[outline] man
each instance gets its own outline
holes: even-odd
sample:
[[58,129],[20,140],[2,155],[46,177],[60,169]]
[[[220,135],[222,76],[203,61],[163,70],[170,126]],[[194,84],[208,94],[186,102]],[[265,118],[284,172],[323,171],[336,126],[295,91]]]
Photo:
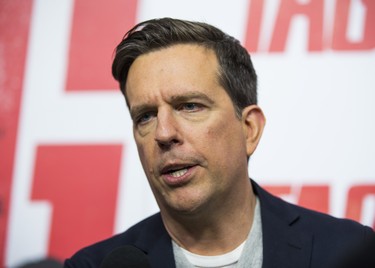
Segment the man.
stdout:
[[207,24],[165,18],[141,23],[129,31],[117,48],[112,70],[114,76],[119,82],[133,121],[133,131],[142,165],[161,212],[139,223],[123,233],[81,250],[65,263],[65,267],[99,267],[105,257],[118,247],[132,245],[146,253],[152,267],[332,267],[353,250],[374,236],[373,230],[348,220],[341,220],[289,204],[269,194],[248,177],[248,162],[260,139],[265,123],[265,119],[261,109],[257,106],[257,78],[248,52],[233,38],[214,27]]

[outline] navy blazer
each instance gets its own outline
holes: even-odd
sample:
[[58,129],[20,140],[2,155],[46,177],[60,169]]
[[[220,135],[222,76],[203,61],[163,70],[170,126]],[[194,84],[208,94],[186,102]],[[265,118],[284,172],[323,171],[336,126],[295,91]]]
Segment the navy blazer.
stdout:
[[[260,199],[263,240],[263,268],[281,268],[285,267],[308,268],[325,268],[338,267],[337,262],[342,260],[363,245],[375,237],[374,231],[370,228],[353,221],[344,219],[338,219],[331,216],[303,208],[286,202],[268,193],[252,180],[251,180],[255,194]],[[104,257],[116,248],[125,245],[133,245],[146,253],[153,268],[174,268],[175,264],[171,240],[163,224],[160,213],[157,213],[133,226],[128,230],[122,233],[78,251],[73,257],[65,261],[64,267],[68,268],[89,268],[99,267]]]

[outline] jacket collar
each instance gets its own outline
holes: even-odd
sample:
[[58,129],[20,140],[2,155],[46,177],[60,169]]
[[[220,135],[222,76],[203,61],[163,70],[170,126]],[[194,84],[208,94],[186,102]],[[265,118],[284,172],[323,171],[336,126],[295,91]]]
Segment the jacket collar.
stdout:
[[164,268],[168,267],[175,268],[175,263],[171,239],[164,226],[160,213],[157,213],[150,218],[148,224],[144,226],[134,244],[138,248],[142,250],[147,254],[151,267],[156,268]]
[[273,196],[267,192],[252,180],[253,192],[259,197],[261,209],[262,228],[263,238],[263,268],[280,267],[309,267],[310,262],[313,238],[312,234],[301,230],[297,227],[301,216],[295,206],[287,203],[279,198]]
[[[294,267],[305,268],[309,266],[311,256],[313,237],[310,233],[303,231],[298,228],[298,223],[300,219],[300,215],[295,207],[276,197],[270,194],[262,188],[255,182],[251,180],[254,192],[258,197],[260,202],[263,240],[263,263],[262,268],[285,267]],[[146,253],[152,266],[156,268],[175,267],[173,249],[171,239],[164,226],[160,213],[150,217],[150,222],[142,230],[134,245]]]

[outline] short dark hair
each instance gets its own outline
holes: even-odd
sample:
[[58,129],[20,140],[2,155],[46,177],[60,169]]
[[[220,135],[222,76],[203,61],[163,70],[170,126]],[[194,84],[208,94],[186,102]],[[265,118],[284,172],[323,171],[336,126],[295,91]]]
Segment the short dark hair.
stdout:
[[112,67],[112,73],[115,79],[119,82],[121,90],[125,97],[128,107],[129,105],[126,95],[125,85],[130,67],[137,57],[144,54],[179,44],[196,44],[213,50],[218,60],[219,66],[218,74],[219,82],[226,91],[233,103],[238,116],[241,116],[242,111],[245,107],[253,104],[257,104],[257,77],[249,54],[245,48],[235,39],[214,26],[204,23],[168,18],[162,18],[160,19],[154,19],[142,22],[136,25],[126,33],[122,40],[116,48],[115,55]]

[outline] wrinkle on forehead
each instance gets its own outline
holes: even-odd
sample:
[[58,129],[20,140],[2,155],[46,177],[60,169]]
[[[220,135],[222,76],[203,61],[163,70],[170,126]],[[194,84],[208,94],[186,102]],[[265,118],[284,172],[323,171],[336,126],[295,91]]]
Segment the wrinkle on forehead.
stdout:
[[[210,87],[219,85],[218,78],[218,62],[214,51],[205,47],[195,44],[180,44],[145,54],[138,57],[133,63],[129,71],[126,89],[127,100],[130,108],[139,102],[146,103],[154,101],[158,98],[164,98],[163,94],[172,95],[179,95],[178,92],[195,91],[199,91],[203,87]],[[143,94],[136,94],[141,87]],[[180,79],[172,79],[177,76]],[[148,88],[153,90],[143,90]]]

